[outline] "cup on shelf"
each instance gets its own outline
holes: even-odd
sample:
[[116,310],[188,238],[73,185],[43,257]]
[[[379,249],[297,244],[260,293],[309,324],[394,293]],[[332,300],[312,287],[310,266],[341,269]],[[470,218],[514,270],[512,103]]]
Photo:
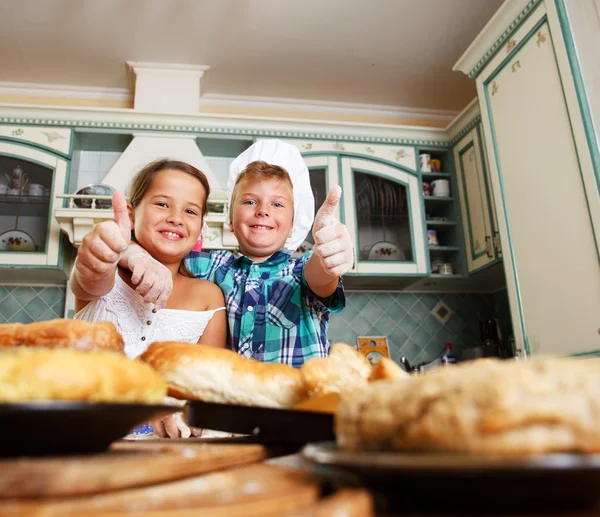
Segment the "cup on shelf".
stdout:
[[431,185],[427,182],[423,181],[422,184],[423,194],[426,198],[427,197],[431,196]]
[[9,192],[9,188],[8,185],[4,184],[0,184],[0,195],[5,195]]
[[441,160],[437,159],[431,159],[430,162],[430,167],[432,172],[441,172]]
[[431,182],[432,189],[432,193],[434,197],[450,197],[450,184],[449,180],[445,179],[438,179]]
[[438,266],[438,274],[448,275],[452,275],[453,273],[453,268],[452,264],[448,263],[443,263]]
[[26,189],[29,196],[44,196],[45,194],[45,187],[41,184],[32,184],[30,183],[27,187]]
[[419,163],[420,171],[423,172],[431,172],[431,155],[427,154],[420,154],[419,157]]
[[436,257],[432,256],[431,259],[431,272],[433,273],[437,273],[439,272],[439,268],[443,263],[444,265],[444,261],[442,257]]

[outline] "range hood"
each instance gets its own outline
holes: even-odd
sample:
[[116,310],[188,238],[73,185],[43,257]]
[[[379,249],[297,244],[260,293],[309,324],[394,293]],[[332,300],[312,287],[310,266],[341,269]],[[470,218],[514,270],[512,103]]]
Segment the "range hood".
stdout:
[[[145,113],[168,114],[197,114],[199,110],[200,80],[209,67],[203,66],[163,64],[159,63],[127,62],[130,80],[134,88],[134,110]],[[161,158],[170,158],[187,162],[205,173],[212,188],[217,186],[216,179],[198,147],[194,135],[180,135],[153,133],[135,133],[131,142],[101,182],[124,192],[134,174],[151,161]]]
[[[160,133],[154,132],[140,132],[133,135],[133,139],[101,182],[124,193],[134,175],[147,163],[160,158],[169,158],[186,162],[196,167],[206,175],[211,187],[211,194],[209,198],[209,213],[205,219],[208,227],[205,231],[205,242],[214,248],[233,248],[237,244],[235,238],[225,225],[228,209],[228,202],[226,192],[220,189],[220,185],[197,145],[193,135]],[[154,63],[128,62],[129,75],[134,87],[134,111],[161,114],[197,114],[199,110],[200,80],[209,67],[205,66],[181,65]],[[91,230],[96,223],[113,218],[113,213],[111,209],[96,208],[96,199],[92,199],[92,208],[78,208],[73,201],[79,196],[71,194],[56,196],[68,199],[68,207],[55,209],[54,214],[60,225],[61,230],[65,232],[73,246],[80,247],[83,236]]]

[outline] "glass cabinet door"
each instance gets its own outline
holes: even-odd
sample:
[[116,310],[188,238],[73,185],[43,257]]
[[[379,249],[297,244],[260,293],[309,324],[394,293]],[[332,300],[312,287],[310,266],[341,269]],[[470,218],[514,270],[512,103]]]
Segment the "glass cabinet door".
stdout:
[[347,226],[356,239],[357,273],[382,274],[396,273],[401,274],[427,274],[427,266],[423,220],[419,189],[419,182],[416,176],[394,167],[377,162],[355,158],[342,158],[343,181],[348,195],[344,196],[344,213]]
[[0,197],[1,201],[0,218],[0,251],[27,252],[46,252],[48,230],[50,190],[52,186],[53,170],[42,165],[30,162],[24,159],[6,156],[0,156]]
[[[315,210],[315,214],[323,204],[327,196],[330,186],[338,183],[338,170],[336,157],[318,156],[309,156],[304,158],[304,160],[309,170],[311,187],[314,198]],[[312,249],[314,242],[311,228],[305,240],[298,248],[294,256],[300,256]],[[339,207],[338,207],[337,215],[339,219]]]
[[67,161],[51,153],[25,146],[0,141],[0,264],[23,266],[58,266],[60,259],[60,226],[53,216],[54,195],[63,193],[66,179]]

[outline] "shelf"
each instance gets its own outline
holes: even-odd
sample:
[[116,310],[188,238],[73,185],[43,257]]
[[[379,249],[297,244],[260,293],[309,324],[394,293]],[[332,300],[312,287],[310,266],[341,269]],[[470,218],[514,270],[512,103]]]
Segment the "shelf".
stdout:
[[463,275],[457,274],[455,273],[451,274],[447,274],[431,273],[430,276],[432,278],[465,278],[465,276]]
[[451,179],[451,177],[450,173],[438,172],[422,172],[421,175],[422,179]]
[[428,249],[433,252],[456,252],[460,251],[460,247],[456,246],[429,246]]
[[423,198],[425,202],[429,201],[442,202],[449,202],[453,201],[454,197],[444,197],[428,196],[424,196]]
[[431,220],[427,220],[426,223],[427,227],[432,227],[430,228],[439,227],[452,227],[457,225],[457,221],[445,221]]

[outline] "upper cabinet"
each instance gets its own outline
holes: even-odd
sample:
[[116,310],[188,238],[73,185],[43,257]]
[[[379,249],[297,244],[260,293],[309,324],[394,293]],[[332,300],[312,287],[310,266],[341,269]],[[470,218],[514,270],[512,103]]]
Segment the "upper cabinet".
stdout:
[[496,263],[500,257],[500,243],[495,214],[495,209],[493,205],[489,188],[486,160],[484,158],[480,126],[476,125],[455,145],[453,149],[461,211],[463,224],[465,251],[468,272],[472,273]]
[[[590,119],[585,86],[578,72],[578,65],[562,0],[516,0],[505,3],[455,67],[476,78],[492,190],[496,207],[514,329],[517,346],[529,353],[554,353],[558,354],[595,353],[600,350],[600,165],[593,157],[599,152]],[[467,190],[464,197],[469,203],[469,221],[478,223],[469,236],[473,241],[490,234],[490,222],[485,210],[483,172],[478,170],[483,160],[477,158],[476,131],[461,141],[454,151],[462,158],[462,172]],[[480,207],[471,207],[471,200],[480,200]],[[474,258],[476,249],[473,245],[468,253]]]
[[[346,225],[355,242],[356,262],[350,274],[377,276],[386,275],[427,276],[429,267],[422,200],[421,183],[416,167],[415,149],[411,148],[388,146],[371,146],[362,144],[301,141],[290,140],[302,152],[310,172],[316,211],[321,206],[331,185],[338,184],[342,186],[342,197],[338,210],[338,216]],[[310,235],[299,251],[307,251],[314,244]]]
[[62,268],[63,254],[59,224],[52,215],[59,202],[56,196],[64,193],[67,182],[71,134],[70,129],[23,126],[0,126],[0,265],[23,269],[29,268],[58,269]]

